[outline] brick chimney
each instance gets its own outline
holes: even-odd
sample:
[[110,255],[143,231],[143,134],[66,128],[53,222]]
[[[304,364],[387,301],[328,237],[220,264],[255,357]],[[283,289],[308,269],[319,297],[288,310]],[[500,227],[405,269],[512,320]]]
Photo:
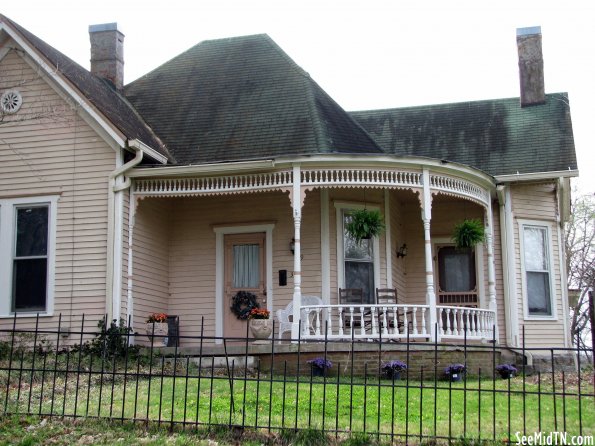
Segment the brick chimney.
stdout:
[[541,104],[545,103],[544,74],[543,65],[542,44],[541,29],[538,25],[537,27],[517,28],[517,42],[519,62],[520,90],[520,101],[522,107]]
[[89,31],[91,46],[91,73],[108,80],[119,90],[123,88],[124,72],[123,45],[124,35],[118,28],[117,23],[108,23],[89,26]]

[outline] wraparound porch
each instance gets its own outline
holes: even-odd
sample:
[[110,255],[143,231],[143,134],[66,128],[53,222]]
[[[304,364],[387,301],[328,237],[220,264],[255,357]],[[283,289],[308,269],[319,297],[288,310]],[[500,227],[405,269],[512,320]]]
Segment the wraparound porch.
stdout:
[[[480,334],[480,322],[460,307],[446,308],[452,301],[443,300],[437,277],[438,263],[435,258],[439,243],[449,242],[448,232],[454,221],[468,216],[484,219],[488,239],[475,253],[478,281],[473,306],[488,310],[496,322],[496,307],[491,204],[489,182],[478,173],[451,171],[445,167],[425,168],[391,165],[383,159],[383,166],[332,168],[275,165],[271,171],[229,176],[210,174],[193,178],[138,178],[134,180],[129,227],[129,240],[137,239],[129,248],[130,269],[126,306],[116,305],[135,317],[137,325],[150,310],[182,315],[181,332],[196,332],[201,315],[207,316],[209,333],[217,337],[227,336],[223,318],[230,305],[224,263],[224,240],[228,233],[267,233],[263,247],[265,276],[259,288],[262,292],[261,303],[273,311],[294,302],[292,339],[298,337],[302,294],[319,294],[327,307],[318,317],[321,322],[329,313],[338,320],[330,322],[339,336],[337,289],[348,286],[345,271],[348,266],[342,242],[342,218],[346,209],[368,205],[380,209],[387,225],[386,233],[373,241],[370,275],[375,286],[398,288],[399,295],[397,308],[408,307],[397,331],[385,330],[396,339],[412,338],[420,341],[467,336],[474,339],[492,338]],[[377,320],[375,329],[370,319],[370,325],[351,324],[359,338],[380,337],[384,326]],[[404,242],[410,247],[407,259],[399,258],[397,251]],[[277,283],[277,276],[283,271],[287,274],[285,284]],[[159,278],[154,267],[159,261]],[[345,324],[345,307],[341,316]]]

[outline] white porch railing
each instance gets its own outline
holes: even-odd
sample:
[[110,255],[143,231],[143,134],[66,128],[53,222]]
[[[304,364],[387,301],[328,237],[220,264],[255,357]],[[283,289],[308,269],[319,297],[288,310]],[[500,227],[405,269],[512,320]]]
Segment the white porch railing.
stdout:
[[[364,305],[313,305],[300,307],[301,315],[302,339],[330,340],[369,339],[402,340],[408,338],[412,340],[430,340],[429,305],[379,304],[366,304]],[[437,306],[438,331],[440,338],[463,339],[491,339],[496,316],[493,311],[473,308]]]
[[492,339],[495,322],[495,312],[491,310],[454,306],[437,306],[438,318],[438,331],[441,338],[470,339]]
[[429,305],[395,305],[381,304],[377,305],[368,304],[364,305],[327,305],[301,306],[302,339],[325,339],[325,330],[327,330],[327,339],[397,339],[430,338],[429,321]]

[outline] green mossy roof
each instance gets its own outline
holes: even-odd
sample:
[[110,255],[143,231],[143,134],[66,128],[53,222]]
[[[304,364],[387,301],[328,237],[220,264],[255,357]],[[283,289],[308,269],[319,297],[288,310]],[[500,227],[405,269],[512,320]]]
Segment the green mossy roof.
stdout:
[[428,157],[470,165],[495,176],[509,174],[560,171],[577,168],[568,97],[565,93],[547,94],[545,104],[521,108],[519,98],[502,99],[380,110],[352,112],[352,116],[359,122],[387,153],[402,156],[414,155]]

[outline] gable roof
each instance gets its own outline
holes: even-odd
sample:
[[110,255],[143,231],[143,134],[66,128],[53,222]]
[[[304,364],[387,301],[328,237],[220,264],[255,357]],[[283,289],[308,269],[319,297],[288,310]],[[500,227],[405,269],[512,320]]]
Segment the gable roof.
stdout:
[[566,93],[547,94],[545,104],[521,108],[519,98],[513,98],[380,110],[359,111],[350,113],[388,153],[400,156],[414,155],[423,156],[470,165],[494,176],[529,173],[576,170],[577,166],[570,114],[569,101]]
[[265,34],[202,42],[125,87],[126,96],[165,143],[179,164],[207,163],[301,155],[333,153],[382,153],[381,148],[360,126]]
[[124,96],[117,92],[109,82],[93,74],[19,25],[8,18],[0,14],[0,22],[4,23],[19,34],[22,38],[39,52],[56,71],[60,73],[77,88],[80,93],[84,96],[128,139],[137,139],[167,158],[171,159],[167,149],[142,118],[128,102]]

